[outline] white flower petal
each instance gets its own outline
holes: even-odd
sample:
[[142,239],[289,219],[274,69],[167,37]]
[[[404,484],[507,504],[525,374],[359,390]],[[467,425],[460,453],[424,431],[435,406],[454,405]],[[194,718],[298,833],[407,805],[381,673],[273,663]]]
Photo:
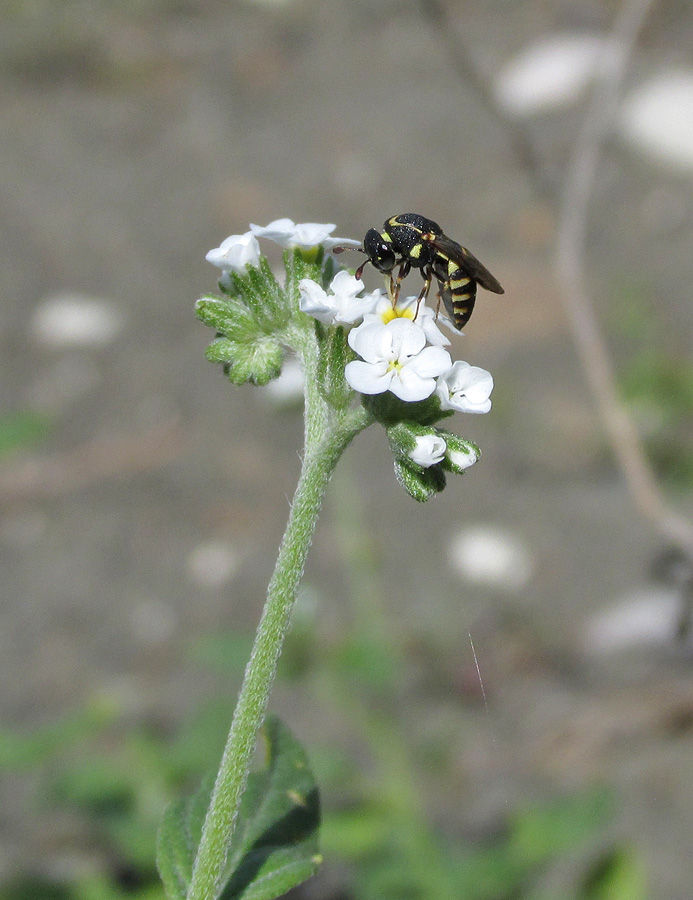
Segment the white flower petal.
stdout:
[[273,221],[266,226],[259,226],[250,222],[250,231],[257,237],[263,237],[273,241],[283,247],[288,248],[295,232],[295,223],[290,219],[286,218],[282,218]]
[[411,361],[410,366],[417,374],[423,377],[437,377],[443,374],[451,368],[452,362],[449,352],[440,347],[427,346]]
[[390,363],[394,358],[392,333],[387,330],[386,326],[376,322],[368,322],[351,331],[348,336],[348,343],[356,353],[369,363],[374,363],[384,360]]
[[445,458],[446,450],[446,442],[440,435],[432,434],[418,435],[415,439],[415,447],[408,454],[409,458],[418,465],[427,468],[431,466],[439,464]]
[[321,244],[336,228],[336,224],[301,223],[296,225],[295,230],[294,241],[295,245],[307,249]]
[[206,255],[205,259],[225,272],[235,271],[243,273],[248,264],[255,266],[259,264],[260,252],[259,245],[253,233],[249,231],[242,235],[232,235],[226,238],[219,247],[209,251]]
[[328,326],[334,323],[337,310],[334,296],[328,295],[316,282],[309,279],[302,279],[299,283],[299,307],[301,311],[312,316]]
[[416,402],[428,398],[434,392],[436,384],[435,379],[431,378],[422,378],[414,369],[411,365],[404,365],[402,368],[395,372],[390,389],[397,397],[407,402]]
[[282,218],[273,221],[264,227],[251,223],[250,228],[253,234],[273,241],[286,249],[294,247],[309,249],[322,243],[332,232],[337,226],[333,224],[307,223],[294,223],[292,219]]
[[387,391],[393,379],[394,370],[389,370],[387,362],[369,363],[357,360],[348,363],[345,368],[345,377],[349,385],[355,390],[365,394],[378,394]]
[[414,356],[420,353],[426,345],[426,338],[422,328],[409,319],[397,318],[383,326],[391,335],[394,356],[401,361],[405,358]]

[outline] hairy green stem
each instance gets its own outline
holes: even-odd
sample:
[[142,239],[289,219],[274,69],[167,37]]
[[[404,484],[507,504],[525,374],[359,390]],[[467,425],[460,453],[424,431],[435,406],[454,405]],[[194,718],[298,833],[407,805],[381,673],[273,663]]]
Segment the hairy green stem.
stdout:
[[306,444],[301,473],[274,571],[268,589],[267,599],[237,702],[230,731],[213,791],[194,865],[187,900],[216,900],[222,888],[229,848],[260,728],[265,716],[271,688],[309,548],[326,488],[339,457],[355,435],[369,423],[370,417],[361,409],[330,415],[315,386],[315,346],[310,342],[302,348],[306,371]]

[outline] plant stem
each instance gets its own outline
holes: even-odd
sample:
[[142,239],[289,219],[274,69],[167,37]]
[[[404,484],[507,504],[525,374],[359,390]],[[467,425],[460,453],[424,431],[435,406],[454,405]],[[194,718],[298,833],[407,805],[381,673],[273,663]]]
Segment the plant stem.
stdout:
[[303,346],[306,371],[306,444],[301,473],[272,578],[269,583],[267,598],[239,695],[230,730],[204,824],[186,900],[216,900],[221,890],[230,846],[259,731],[265,716],[272,685],[303,569],[326,488],[337,461],[348,444],[370,421],[363,409],[349,410],[337,416],[329,416],[324,402],[315,388],[314,355],[309,346]]

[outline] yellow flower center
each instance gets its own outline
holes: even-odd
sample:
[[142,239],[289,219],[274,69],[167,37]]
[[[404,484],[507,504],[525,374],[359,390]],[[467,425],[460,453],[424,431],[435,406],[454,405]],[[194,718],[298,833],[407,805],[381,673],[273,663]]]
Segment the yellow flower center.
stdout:
[[415,308],[411,306],[403,308],[401,307],[395,307],[389,306],[386,311],[383,312],[381,317],[383,322],[386,324],[398,318],[403,318],[413,320]]

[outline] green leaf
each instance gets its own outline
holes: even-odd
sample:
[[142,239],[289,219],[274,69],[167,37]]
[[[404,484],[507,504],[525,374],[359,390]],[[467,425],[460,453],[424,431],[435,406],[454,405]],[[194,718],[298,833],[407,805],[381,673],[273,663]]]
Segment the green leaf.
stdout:
[[[238,820],[229,851],[228,863],[218,900],[273,900],[313,875],[321,861],[318,849],[318,830],[320,815],[318,791],[304,751],[288,729],[276,717],[266,720],[263,732],[267,745],[267,755],[265,767],[251,774],[241,804]],[[191,799],[172,804],[165,813],[159,833],[157,861],[169,900],[184,900],[190,883],[194,860],[211,794],[212,782],[210,778]]]
[[235,298],[220,298],[213,296],[205,296],[196,301],[195,312],[199,319],[225,336],[236,341],[248,341],[259,337],[263,334],[263,330],[252,313],[243,302]]
[[240,342],[221,337],[210,344],[205,353],[207,360],[224,363],[227,367],[227,374],[232,383],[240,385],[249,382],[258,385],[264,385],[280,374],[283,361],[283,350],[277,341],[269,337],[258,338],[250,342]]
[[261,257],[259,268],[249,268],[247,274],[247,287],[244,293],[244,298],[247,304],[253,311],[258,322],[262,325],[266,332],[270,333],[284,326],[289,318],[289,309],[285,292],[275,278],[265,257]]

